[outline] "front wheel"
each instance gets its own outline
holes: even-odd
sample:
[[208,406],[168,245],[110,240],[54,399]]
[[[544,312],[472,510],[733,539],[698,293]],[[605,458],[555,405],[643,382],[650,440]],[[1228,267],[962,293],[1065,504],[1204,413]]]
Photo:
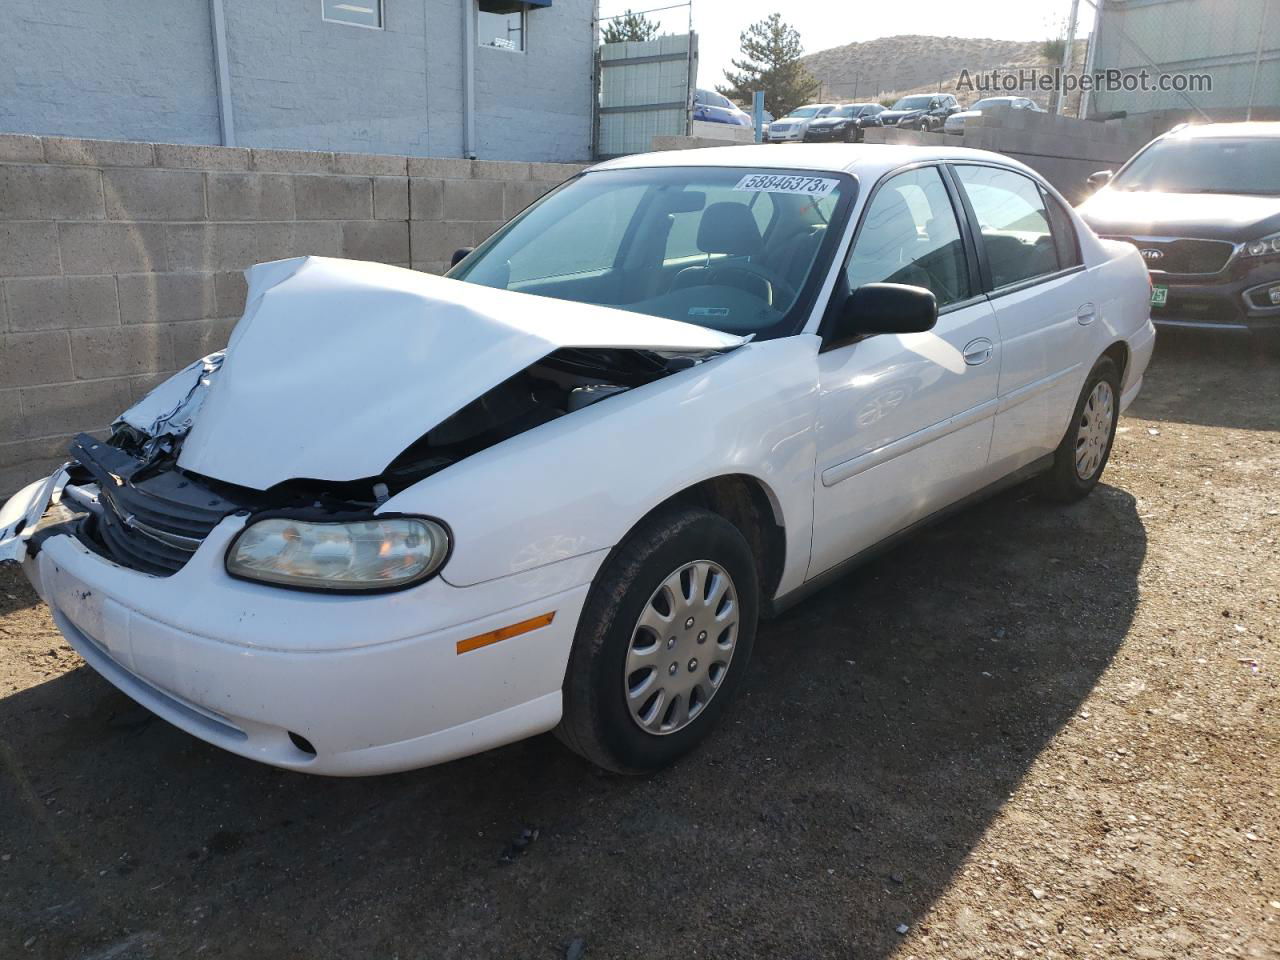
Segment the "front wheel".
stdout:
[[743,678],[751,655],[758,616],[758,583],[751,549],[738,529],[720,516],[700,508],[677,506],[658,512],[635,530],[604,566],[589,594],[576,632],[564,686],[564,713],[556,734],[570,748],[602,768],[620,773],[647,773],[666,766],[694,747],[714,726]]
[[1087,496],[1097,484],[1108,461],[1114,440],[1119,413],[1120,381],[1118,369],[1112,359],[1103,356],[1095,365],[1086,381],[1065,436],[1055,452],[1053,466],[1041,479],[1041,494],[1061,502],[1072,502]]

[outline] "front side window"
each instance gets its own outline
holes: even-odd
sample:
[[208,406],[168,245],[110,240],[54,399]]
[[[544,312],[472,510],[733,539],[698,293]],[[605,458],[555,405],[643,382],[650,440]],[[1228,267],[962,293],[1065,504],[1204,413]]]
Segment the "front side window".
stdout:
[[450,274],[453,279],[524,293],[607,306],[764,338],[789,334],[801,327],[831,260],[854,193],[854,182],[844,175],[804,171],[690,167],[607,170],[586,174],[543,198],[492,236]]
[[971,295],[967,261],[957,219],[939,171],[936,167],[924,167],[893,176],[878,189],[865,213],[847,268],[851,288],[878,282],[889,282],[923,287],[933,292],[940,307],[966,299]]
[[520,52],[525,50],[526,3],[509,0],[477,0],[477,37],[479,46]]
[[978,221],[994,287],[1001,287],[1053,273],[1059,269],[1057,252],[1040,188],[1032,179],[1013,171],[977,165],[958,164],[954,167]]

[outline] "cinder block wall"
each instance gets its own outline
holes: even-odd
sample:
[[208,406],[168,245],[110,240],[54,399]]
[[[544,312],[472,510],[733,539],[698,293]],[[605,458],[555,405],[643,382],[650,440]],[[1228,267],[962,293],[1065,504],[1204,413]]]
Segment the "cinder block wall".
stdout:
[[981,116],[968,121],[963,137],[939,133],[925,133],[894,128],[871,128],[866,133],[867,143],[904,143],[976,148],[1005,154],[1026,164],[1041,174],[1073,204],[1081,202],[1088,194],[1086,179],[1090,173],[1103,169],[1116,169],[1150,140],[1167,129],[1158,118],[1138,118],[1122,121],[1095,122],[1050,114],[1003,108],[985,112]]
[[476,244],[529,203],[582,169],[580,165],[482,161],[89,140],[0,134],[0,497],[8,495],[64,460],[68,439],[78,431],[103,431],[117,414],[176,369],[224,345],[244,306],[243,271],[254,263],[302,255],[352,257],[442,273],[455,249]]

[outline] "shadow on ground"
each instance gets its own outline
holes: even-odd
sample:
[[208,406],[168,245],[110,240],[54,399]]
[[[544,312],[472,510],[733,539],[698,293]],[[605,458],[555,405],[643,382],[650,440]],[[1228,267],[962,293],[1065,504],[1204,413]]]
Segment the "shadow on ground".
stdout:
[[[424,772],[361,780],[325,780],[277,771],[219,752],[141,711],[85,667],[0,701],[0,873],[0,953],[6,956],[217,957],[558,957],[573,938],[585,939],[589,956],[886,957],[898,943],[897,925],[917,925],[1050,738],[1074,712],[1118,648],[1134,615],[1146,536],[1130,495],[1103,485],[1085,503],[1061,509],[1016,490],[935,528],[762,628],[748,682],[718,735],[676,768],[647,780],[598,776],[547,736]],[[510,843],[528,828],[539,832],[522,853]]]
[[1250,335],[1199,330],[1159,329],[1156,352],[1144,388],[1129,413],[1147,419],[1222,427],[1267,430],[1280,429],[1272,404],[1258,402],[1259,398],[1280,397],[1280,335],[1272,346]]

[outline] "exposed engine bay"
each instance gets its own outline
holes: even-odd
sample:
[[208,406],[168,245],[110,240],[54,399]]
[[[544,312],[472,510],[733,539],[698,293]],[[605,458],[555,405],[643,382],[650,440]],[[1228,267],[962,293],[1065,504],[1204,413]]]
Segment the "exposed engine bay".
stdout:
[[185,436],[222,361],[221,353],[204,358],[144,399],[115,422],[110,438],[101,442],[83,433],[72,442],[62,521],[74,524],[74,533],[88,548],[124,566],[161,576],[176,572],[223,517],[238,512],[287,511],[304,515],[339,517],[369,512],[401,490],[472,455],[543,424],[698,363],[710,356],[627,350],[563,348],[494,387],[418,438],[375,477],[339,482],[295,477],[261,492],[185,471],[178,463]]

